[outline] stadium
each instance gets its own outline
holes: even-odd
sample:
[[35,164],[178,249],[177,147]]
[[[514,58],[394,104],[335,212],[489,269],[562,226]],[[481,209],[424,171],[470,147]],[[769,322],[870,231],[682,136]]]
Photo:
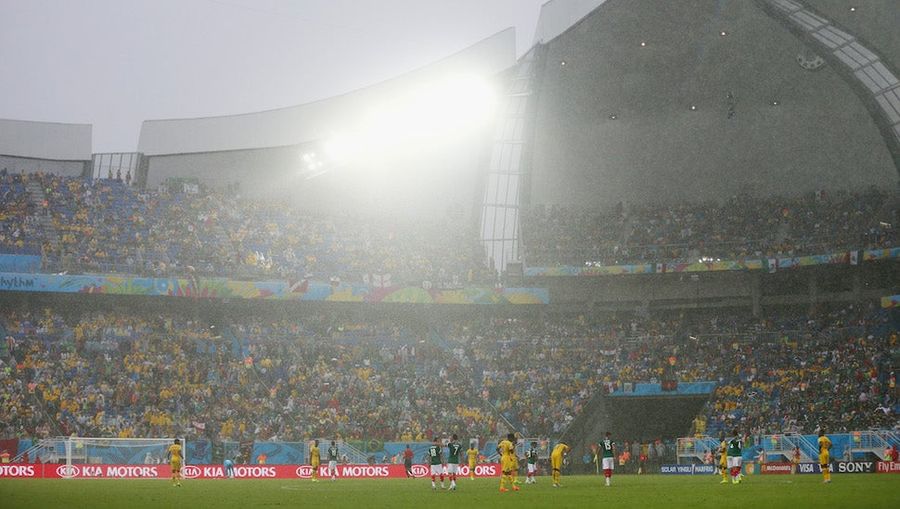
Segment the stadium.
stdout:
[[339,507],[478,506],[771,507],[895,507],[900,498],[900,400],[897,385],[900,320],[900,5],[894,0],[551,0],[541,6],[532,41],[507,28],[434,61],[376,84],[289,107],[214,116],[143,120],[132,152],[97,152],[93,125],[0,118],[0,497],[3,507],[255,506],[317,504]]

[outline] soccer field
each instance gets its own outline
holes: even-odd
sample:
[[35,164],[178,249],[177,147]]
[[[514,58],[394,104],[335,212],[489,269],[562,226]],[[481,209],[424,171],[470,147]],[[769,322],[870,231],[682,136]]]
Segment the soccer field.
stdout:
[[612,487],[604,487],[600,476],[566,476],[560,489],[552,488],[548,478],[542,477],[537,485],[522,485],[520,492],[498,493],[498,479],[461,480],[457,492],[431,491],[429,479],[399,480],[350,480],[314,483],[307,480],[186,480],[181,487],[174,487],[166,480],[0,480],[0,508],[121,508],[136,509],[156,507],[206,508],[295,507],[344,507],[348,508],[413,507],[441,508],[494,507],[615,507],[716,509],[753,507],[763,509],[817,507],[900,508],[900,475],[845,474],[834,477],[833,484],[823,485],[820,476],[748,476],[741,485],[720,485],[715,476],[616,476]]

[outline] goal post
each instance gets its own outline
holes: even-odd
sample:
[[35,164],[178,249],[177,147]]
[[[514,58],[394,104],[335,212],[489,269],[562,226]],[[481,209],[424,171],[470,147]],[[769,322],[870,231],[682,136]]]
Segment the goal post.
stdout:
[[[62,437],[65,464],[70,466],[74,464],[105,464],[136,465],[159,464],[166,463],[167,448],[174,443],[174,438],[104,438],[71,436],[73,437]],[[183,464],[186,464],[187,442],[181,438]]]

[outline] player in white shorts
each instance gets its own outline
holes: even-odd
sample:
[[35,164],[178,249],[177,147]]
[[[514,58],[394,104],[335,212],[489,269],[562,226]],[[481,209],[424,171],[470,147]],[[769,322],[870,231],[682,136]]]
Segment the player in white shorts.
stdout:
[[526,484],[533,484],[536,482],[535,478],[536,470],[537,472],[536,464],[538,457],[537,442],[532,441],[530,445],[530,449],[526,451],[527,469]]
[[462,458],[461,454],[462,450],[456,434],[453,434],[447,445],[448,451],[448,457],[446,462],[446,466],[450,481],[450,484],[449,488],[451,491],[456,490],[456,483],[459,464]]
[[614,443],[611,439],[611,432],[606,432],[604,440],[599,445],[599,453],[602,457],[602,467],[605,479],[606,486],[610,486],[615,462],[615,447]]
[[440,438],[435,437],[433,445],[429,446],[427,455],[430,466],[430,470],[432,481],[432,490],[436,490],[436,478],[440,476],[440,487],[444,489],[444,480],[443,449]]
[[332,441],[330,446],[327,452],[328,460],[328,470],[332,481],[336,480],[337,468],[337,463],[339,451],[336,445],[335,441]]

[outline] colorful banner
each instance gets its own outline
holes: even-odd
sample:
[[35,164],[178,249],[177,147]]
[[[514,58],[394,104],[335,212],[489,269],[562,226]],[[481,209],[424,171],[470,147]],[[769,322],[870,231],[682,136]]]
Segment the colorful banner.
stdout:
[[583,267],[567,266],[543,267],[526,267],[523,274],[530,277],[539,276],[548,276],[552,277],[565,276],[603,276],[633,274],[645,274],[654,272],[654,267],[649,264],[643,264],[641,265],[588,266]]
[[599,276],[628,274],[701,272],[763,270],[770,272],[820,265],[848,264],[857,265],[860,260],[860,252],[862,261],[873,261],[900,258],[900,248],[890,248],[862,251],[852,251],[829,254],[788,257],[718,261],[676,262],[652,264],[605,266],[583,266],[527,267],[524,271],[525,276],[536,277],[583,276]]
[[881,308],[893,308],[900,307],[900,295],[894,295],[890,296],[882,297],[881,302]]
[[816,255],[796,257],[786,258],[778,258],[777,265],[778,270],[790,269],[817,265],[840,264],[849,264],[851,260],[850,252],[841,253],[826,255]]
[[893,248],[866,250],[863,253],[863,261],[870,261],[900,258],[900,247],[895,247]]
[[[118,464],[48,464],[0,464],[0,478],[94,479],[171,479],[171,471],[168,464],[148,465]],[[234,479],[311,479],[312,467],[308,465],[235,465],[233,471]],[[350,464],[337,466],[337,478],[347,479],[406,478],[405,466],[396,464],[381,464],[371,465]],[[226,472],[223,465],[186,465],[182,467],[183,479],[226,479]],[[474,473],[477,478],[497,477],[501,474],[499,464],[490,463],[477,465]],[[425,465],[417,464],[412,466],[413,477],[420,478],[430,475],[430,468]],[[318,474],[321,479],[330,477],[326,465],[320,465]],[[460,465],[458,475],[464,478],[470,474],[467,465]]]
[[418,287],[375,288],[364,284],[270,281],[255,282],[249,281],[238,281],[221,278],[149,278],[107,275],[71,275],[0,273],[0,291],[14,291],[186,297],[199,298],[228,298],[311,301],[423,304],[549,304],[549,291],[544,288],[470,288],[447,290],[425,289]]
[[716,382],[710,381],[703,381],[699,382],[680,382],[672,389],[664,389],[660,383],[626,383],[608,394],[611,397],[638,397],[651,396],[655,397],[666,396],[709,395],[715,390]]
[[688,263],[668,263],[664,264],[663,272],[701,272],[724,271],[747,270],[758,270],[762,268],[762,262],[759,260],[739,261],[716,261]]

